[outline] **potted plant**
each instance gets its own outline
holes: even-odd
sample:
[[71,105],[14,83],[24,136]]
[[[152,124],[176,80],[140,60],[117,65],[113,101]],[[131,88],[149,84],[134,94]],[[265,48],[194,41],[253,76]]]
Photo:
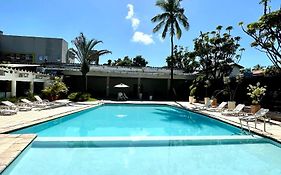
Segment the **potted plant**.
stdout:
[[205,105],[210,104],[210,98],[208,96],[208,89],[211,85],[211,84],[210,80],[206,80],[204,83],[205,91],[204,103]]
[[260,102],[265,94],[267,86],[260,86],[260,82],[257,82],[256,86],[252,85],[251,84],[247,87],[248,91],[247,95],[250,96],[250,97],[252,101],[251,109],[251,113],[255,113],[261,108],[260,103]]
[[58,99],[60,95],[65,94],[68,92],[68,88],[66,86],[64,82],[62,82],[62,79],[58,77],[55,77],[55,78],[51,85],[47,87],[42,90],[43,94],[47,96],[50,101],[56,100]]
[[[223,79],[225,86],[226,84],[226,88],[225,91],[229,94],[228,109],[229,110],[233,110],[235,108],[236,104],[235,98],[236,92],[238,88],[238,85],[241,84],[242,80],[242,78],[241,74],[235,77],[229,78],[231,77],[224,77]],[[233,90],[232,87],[232,86],[234,86]]]
[[197,87],[196,89],[195,85],[191,85],[189,88],[190,90],[189,101],[191,104],[195,102],[195,95]]

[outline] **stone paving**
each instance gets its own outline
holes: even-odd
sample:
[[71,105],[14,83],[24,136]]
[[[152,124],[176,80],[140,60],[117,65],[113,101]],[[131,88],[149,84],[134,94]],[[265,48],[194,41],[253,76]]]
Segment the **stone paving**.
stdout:
[[[266,131],[264,131],[264,122],[262,121],[258,121],[257,126],[255,129],[254,122],[249,122],[249,124],[251,132],[264,136],[268,137],[279,142],[281,142],[281,122],[272,120],[270,122],[266,122]],[[239,117],[235,116],[229,116],[223,115],[219,112],[212,112],[205,110],[200,110],[196,111],[196,112],[204,114],[216,119],[229,123],[236,126],[240,128],[241,127]],[[188,109],[192,109],[195,105],[191,104],[188,102],[179,102],[177,103]],[[242,126],[244,130],[248,131],[248,126],[247,128],[246,122],[242,122],[243,126]],[[201,105],[203,104],[196,104],[196,106]]]
[[[32,125],[57,118],[62,117],[65,115],[69,114],[93,107],[94,106],[100,104],[100,102],[87,102],[83,103],[76,104],[60,107],[54,109],[42,110],[41,111],[35,110],[24,112],[18,112],[18,114],[10,116],[0,116],[0,173],[37,137],[33,134],[4,134],[6,133],[23,127]],[[281,122],[273,121],[270,123],[266,123],[266,132],[263,131],[263,123],[261,120],[257,125],[257,130],[254,126],[254,122],[250,122],[250,127],[251,131],[256,133],[273,139],[277,141],[281,142]],[[128,101],[124,102],[110,101],[101,101],[101,103],[120,103],[151,104],[166,104],[174,106],[179,106],[183,107],[187,109],[191,109],[194,105],[187,102],[167,102],[145,101]],[[239,117],[221,115],[219,112],[211,112],[204,110],[200,110],[196,112],[208,115],[219,120],[229,123],[236,126],[240,127]],[[244,130],[248,130],[247,125],[243,125]]]
[[27,134],[23,135],[19,134],[12,134],[14,135],[8,134],[0,134],[0,174],[26,147],[36,138],[36,135],[34,134]]

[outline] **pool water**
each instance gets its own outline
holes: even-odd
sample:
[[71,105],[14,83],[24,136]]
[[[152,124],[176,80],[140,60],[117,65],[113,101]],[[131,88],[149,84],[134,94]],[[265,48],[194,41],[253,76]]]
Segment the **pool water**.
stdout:
[[269,143],[244,143],[240,144],[183,145],[173,146],[156,146],[134,147],[73,147],[30,147],[23,156],[17,160],[15,164],[5,171],[3,175],[27,175],[36,174],[45,175],[49,174],[64,175],[90,174],[105,175],[181,175],[189,174],[196,175],[238,175],[266,175],[281,175],[281,170],[280,166],[281,162],[281,152],[279,147]]
[[200,136],[223,135],[238,135],[243,134],[240,129],[197,113],[166,105],[147,105],[115,104],[105,104],[105,105],[73,114],[66,116],[65,117],[14,132],[15,134],[34,133],[41,137],[78,137],[101,136]]

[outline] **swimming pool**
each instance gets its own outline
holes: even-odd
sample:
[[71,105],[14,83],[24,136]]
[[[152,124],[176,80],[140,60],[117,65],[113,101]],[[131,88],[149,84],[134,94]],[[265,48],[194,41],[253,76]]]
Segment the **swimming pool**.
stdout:
[[14,132],[15,134],[34,133],[41,137],[80,137],[103,136],[195,136],[228,135],[238,135],[243,134],[240,129],[197,113],[166,105],[151,105],[117,104],[106,104],[104,105],[66,116],[62,118],[51,121],[24,129]]
[[197,113],[175,107],[163,105],[106,104],[101,106],[86,110],[44,123],[20,130],[13,133],[35,133],[39,135],[32,144],[4,171],[2,175],[22,175],[39,174],[43,175],[52,174],[60,175],[87,174],[94,174],[101,175],[108,174],[127,175],[131,174],[138,175],[178,175],[187,174],[204,175],[208,174],[225,175],[246,175],[250,174],[263,175],[281,175],[281,151],[280,144],[262,137],[241,132],[241,129]]
[[281,163],[281,152],[279,147],[264,140],[260,140],[257,142],[251,142],[250,139],[240,139],[240,141],[235,143],[231,142],[218,143],[201,142],[189,144],[191,142],[176,142],[162,145],[158,145],[156,141],[145,144],[138,145],[138,141],[133,143],[128,146],[120,145],[117,141],[115,144],[94,146],[85,141],[75,145],[65,143],[61,145],[52,146],[52,144],[36,141],[2,174],[5,175],[27,175],[36,174],[45,175],[49,174],[64,175],[62,174],[73,175],[81,174],[116,175],[176,175],[188,174],[197,175],[238,175],[247,175],[251,174],[260,175],[277,175],[281,173],[280,165]]

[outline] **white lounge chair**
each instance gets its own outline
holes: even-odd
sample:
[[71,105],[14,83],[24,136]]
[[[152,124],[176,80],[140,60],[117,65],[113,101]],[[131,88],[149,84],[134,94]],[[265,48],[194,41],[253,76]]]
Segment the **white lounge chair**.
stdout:
[[125,93],[119,92],[118,93],[117,100],[127,100],[128,98]]
[[44,99],[44,101],[40,96],[36,95],[34,97],[37,101],[39,103],[47,103],[45,104],[49,103],[49,100]]
[[0,114],[3,115],[12,115],[17,113],[18,112],[18,108],[17,108],[14,106],[12,106],[6,105],[8,103],[5,103],[10,101],[2,101],[3,105],[4,104],[7,106],[4,108],[0,109]]
[[191,110],[208,110],[206,109],[210,108],[211,104],[210,99],[206,104],[202,105],[195,105],[195,103],[193,107],[191,107]]
[[245,106],[244,104],[239,104],[235,107],[236,108],[231,111],[227,110],[221,112],[222,115],[233,115],[238,116],[242,111]]
[[248,129],[250,132],[249,123],[250,122],[255,122],[255,127],[256,129],[257,120],[260,119],[264,121],[264,131],[266,131],[266,121],[270,122],[270,117],[269,119],[266,115],[269,111],[269,109],[266,109],[262,108],[254,114],[249,116],[242,117],[238,118],[240,119],[240,124],[242,129],[242,121],[245,121],[247,124]]
[[32,107],[43,108],[47,106],[47,104],[41,103],[34,103],[27,99],[21,99],[21,101],[27,104]]
[[211,108],[207,108],[208,111],[212,111],[216,112],[221,111],[224,109],[227,104],[227,102],[224,102],[220,103],[220,105],[214,108],[213,107]]
[[3,104],[9,107],[9,110],[14,110],[25,111],[29,111],[33,108],[32,107],[22,104],[15,105],[15,104],[9,101],[2,101]]

